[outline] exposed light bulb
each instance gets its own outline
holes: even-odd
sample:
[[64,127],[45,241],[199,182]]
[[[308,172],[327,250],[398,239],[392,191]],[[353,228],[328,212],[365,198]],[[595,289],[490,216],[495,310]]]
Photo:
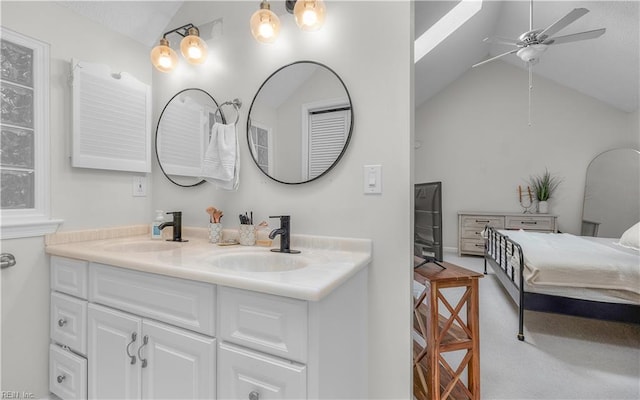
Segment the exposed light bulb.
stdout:
[[175,51],[169,47],[169,42],[166,38],[162,38],[159,45],[153,48],[150,54],[151,61],[155,68],[162,72],[170,72],[175,69],[179,60]]
[[280,28],[280,22],[278,16],[270,10],[270,4],[265,0],[263,0],[260,5],[260,9],[253,14],[250,20],[250,25],[252,34],[257,41],[264,43],[272,43],[277,39]]
[[315,31],[321,28],[324,23],[326,8],[324,2],[321,0],[297,0],[293,11],[296,23],[302,30],[309,31]]
[[193,27],[188,29],[188,36],[184,37],[181,42],[181,50],[182,54],[187,61],[192,64],[201,64],[206,61],[207,53],[207,45],[199,36],[199,32],[197,28]]

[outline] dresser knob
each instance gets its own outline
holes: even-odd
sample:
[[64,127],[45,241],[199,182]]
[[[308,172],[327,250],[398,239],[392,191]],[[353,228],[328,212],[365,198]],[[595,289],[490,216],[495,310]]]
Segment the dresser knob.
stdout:
[[249,400],[259,400],[259,396],[260,396],[258,392],[256,391],[251,391],[249,395]]
[[59,327],[64,327],[62,326],[66,325],[67,321],[64,319],[59,319],[58,322]]
[[57,378],[57,382],[60,383],[62,383],[66,378],[66,376],[64,375],[59,375]]

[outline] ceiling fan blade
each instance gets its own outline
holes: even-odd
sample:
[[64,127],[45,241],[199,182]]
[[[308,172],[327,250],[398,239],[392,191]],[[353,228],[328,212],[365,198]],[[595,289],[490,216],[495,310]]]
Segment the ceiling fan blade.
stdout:
[[577,41],[591,39],[596,38],[600,36],[606,32],[606,28],[599,29],[577,33],[558,37],[550,38],[544,41],[543,44],[549,45],[554,44],[559,44]]
[[488,43],[492,43],[510,45],[515,45],[517,46],[522,45],[522,42],[518,40],[500,37],[498,36],[494,36],[492,37],[488,37],[483,40],[483,42]]
[[472,66],[472,68],[488,63],[502,57],[507,55],[516,53],[519,49],[514,49],[516,50],[512,50],[491,58],[478,63]]
[[543,41],[547,38],[551,36],[564,28],[584,15],[590,11],[585,8],[576,8],[563,17],[545,29],[537,35],[539,41]]

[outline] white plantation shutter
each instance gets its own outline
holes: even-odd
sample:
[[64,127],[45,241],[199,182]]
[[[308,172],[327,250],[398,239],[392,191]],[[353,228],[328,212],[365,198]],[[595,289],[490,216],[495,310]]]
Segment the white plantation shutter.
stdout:
[[112,73],[108,66],[72,60],[73,87],[72,92],[73,122],[73,142],[72,165],[77,167],[143,172],[151,172],[151,87],[126,73]]
[[350,110],[332,110],[313,113],[309,116],[309,146],[308,179],[313,179],[325,172],[336,160],[342,151],[349,131],[348,126],[350,119]]

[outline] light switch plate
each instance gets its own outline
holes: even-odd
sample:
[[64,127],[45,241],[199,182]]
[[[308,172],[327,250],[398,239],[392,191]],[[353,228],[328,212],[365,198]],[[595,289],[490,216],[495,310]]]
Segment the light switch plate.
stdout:
[[382,193],[382,179],[381,175],[382,167],[381,165],[365,165],[364,168],[363,182],[364,194],[378,194]]
[[134,197],[145,197],[146,195],[146,189],[147,185],[145,176],[135,176],[133,177],[132,188],[132,193]]

